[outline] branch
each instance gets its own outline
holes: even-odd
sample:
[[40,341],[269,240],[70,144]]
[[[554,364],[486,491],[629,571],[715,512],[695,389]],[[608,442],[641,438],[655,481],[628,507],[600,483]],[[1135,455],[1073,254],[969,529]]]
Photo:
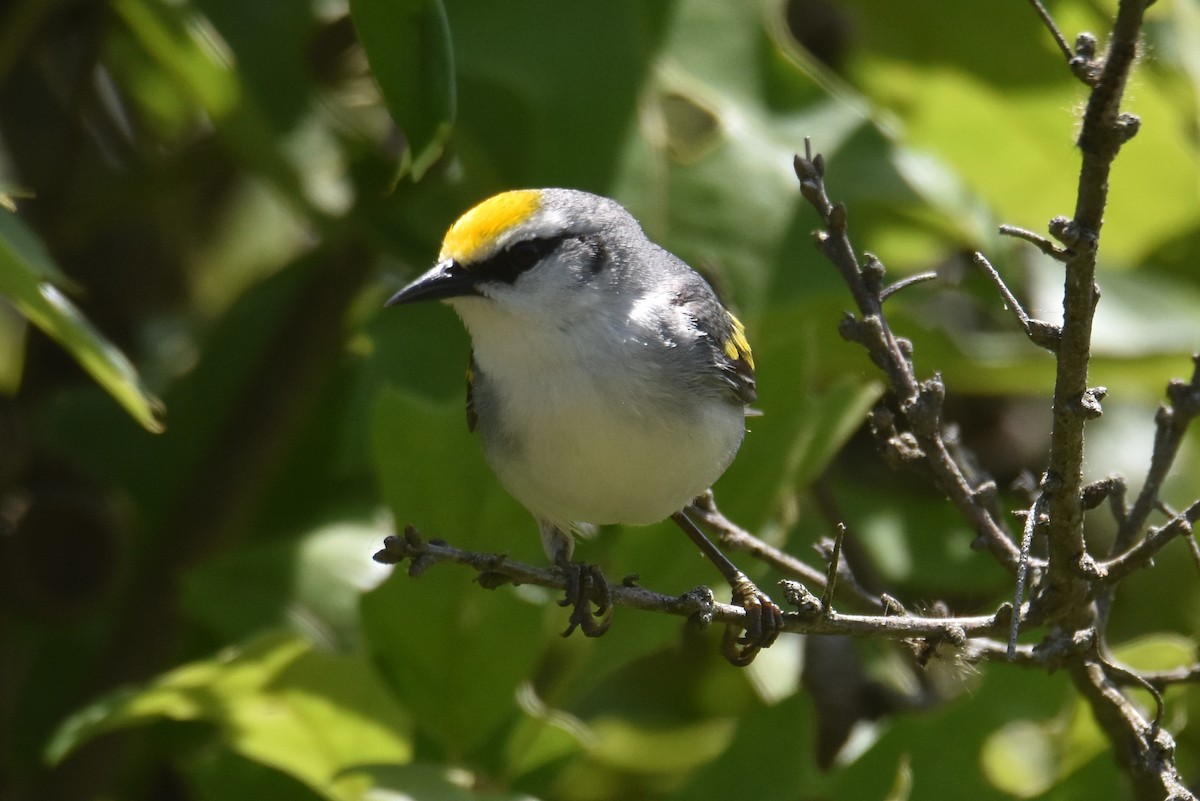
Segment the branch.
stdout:
[[1087,104],[1078,141],[1082,160],[1074,219],[1056,218],[1051,221],[1050,231],[1066,248],[1062,335],[1058,347],[1049,466],[1041,488],[1047,499],[1049,556],[1045,590],[1054,606],[1073,619],[1060,621],[1072,627],[1087,625],[1090,614],[1089,583],[1095,574],[1084,541],[1084,508],[1081,500],[1085,423],[1101,414],[1102,388],[1089,388],[1087,383],[1094,312],[1100,294],[1095,282],[1097,252],[1108,193],[1110,168],[1122,145],[1137,132],[1137,117],[1119,113],[1124,88],[1135,57],[1145,4],[1144,0],[1121,0],[1107,54]]
[[1119,684],[1144,685],[1144,679],[1114,668],[1094,653],[1071,666],[1071,676],[1076,687],[1088,701],[1098,724],[1103,728],[1113,744],[1115,757],[1132,779],[1137,798],[1182,801],[1197,798],[1185,785],[1175,766],[1175,741],[1167,731],[1154,723],[1148,722],[1137,708],[1121,691]]
[[1151,529],[1145,538],[1136,545],[1113,559],[1098,565],[1101,575],[1099,585],[1103,587],[1111,587],[1138,570],[1149,565],[1155,554],[1176,537],[1193,535],[1193,525],[1200,520],[1200,501],[1197,501],[1182,512],[1173,517],[1163,526]]
[[[972,637],[994,635],[1004,632],[1008,623],[1008,604],[994,615],[953,617],[922,616],[909,614],[864,615],[846,614],[823,608],[819,599],[797,582],[783,581],[781,585],[788,600],[798,611],[785,613],[784,631],[800,634],[837,635],[894,639],[935,639],[963,645]],[[377,562],[395,565],[409,560],[409,576],[418,577],[435,564],[452,563],[467,565],[478,572],[477,581],[483,588],[494,589],[508,583],[539,586],[557,590],[566,590],[567,578],[563,571],[555,568],[541,568],[512,560],[503,554],[464,551],[440,540],[425,540],[409,525],[402,536],[386,536],[383,549],[373,556]],[[638,586],[628,579],[619,585],[609,586],[609,599],[613,605],[685,617],[699,625],[718,623],[744,626],[747,620],[743,607],[716,602],[709,587],[698,587],[680,596],[670,596]]]
[[[1049,559],[1042,599],[1047,607],[1060,613],[1056,620],[1063,628],[1081,630],[1096,613],[1095,596],[1107,586],[1141,567],[1168,540],[1190,529],[1197,505],[1145,538],[1140,545],[1098,569],[1087,552],[1084,536],[1084,510],[1090,501],[1083,485],[1084,431],[1087,421],[1100,415],[1103,389],[1087,387],[1093,319],[1100,292],[1095,284],[1096,259],[1108,194],[1111,166],[1123,144],[1137,134],[1139,118],[1120,111],[1124,89],[1136,55],[1147,0],[1120,0],[1107,52],[1101,62],[1095,61],[1095,37],[1080,35],[1071,64],[1073,72],[1092,87],[1077,142],[1082,155],[1074,218],[1057,217],[1050,222],[1050,233],[1064,245],[1065,267],[1062,335],[1058,346],[1049,467],[1041,485],[1047,507]],[[1100,654],[1102,637],[1097,634],[1092,651],[1069,665],[1071,677],[1113,746],[1116,757],[1132,778],[1139,799],[1194,799],[1175,769],[1173,738],[1158,725],[1162,699],[1152,687],[1158,710],[1154,723],[1148,723],[1112,678],[1148,687],[1143,678],[1107,663]],[[1145,521],[1123,514],[1122,531],[1137,531]],[[1062,35],[1048,22],[1061,48]],[[1050,17],[1038,6],[1045,22]],[[1149,491],[1157,498],[1157,486]]]
[[1052,36],[1062,52],[1065,58],[1069,61],[1074,55],[1067,41],[1056,24],[1053,19],[1039,0],[1029,0],[1035,11]]
[[1061,335],[1061,327],[1047,322],[1031,318],[995,269],[982,253],[977,252],[973,254],[973,261],[988,274],[1003,298],[1007,307],[1011,310],[1029,339],[1036,345],[1053,353],[1057,351]]
[[1032,244],[1044,253],[1057,261],[1064,262],[1070,259],[1067,251],[1057,246],[1047,238],[1022,228],[1005,224],[1001,224],[998,228],[999,234],[1021,239]]
[[[819,591],[823,591],[826,586],[826,573],[808,565],[786,552],[762,540],[739,526],[720,512],[715,503],[712,492],[709,491],[698,497],[689,508],[695,512],[695,519],[718,537],[721,545],[729,549],[741,551],[768,565],[783,575],[792,577]],[[896,609],[895,603],[885,603],[880,597],[869,594],[845,568],[841,573],[842,580],[836,588],[836,596],[865,608],[887,611]]]
[[1192,421],[1200,414],[1200,353],[1193,357],[1194,370],[1189,384],[1177,379],[1168,384],[1167,393],[1170,403],[1160,407],[1156,416],[1156,430],[1151,463],[1141,490],[1133,505],[1121,522],[1112,552],[1118,554],[1130,547],[1145,525],[1150,513],[1159,507],[1161,487],[1173,464],[1185,434]]
[[[1100,416],[1107,389],[1087,385],[1094,312],[1100,295],[1095,283],[1097,256],[1112,164],[1122,146],[1138,132],[1139,118],[1120,111],[1125,85],[1136,57],[1146,0],[1120,0],[1108,51],[1097,59],[1095,36],[1079,35],[1073,52],[1040,0],[1030,0],[1078,78],[1092,88],[1077,141],[1082,157],[1074,216],[1051,219],[1049,232],[1062,246],[1022,229],[1006,227],[1000,232],[1023,239],[1065,266],[1062,328],[1031,319],[986,259],[977,256],[1032,342],[1056,354],[1056,371],[1049,461],[1027,516],[1022,548],[1018,550],[994,503],[983,502],[982,485],[972,488],[967,466],[947,449],[941,417],[942,384],[938,377],[919,383],[912,368],[910,343],[893,335],[881,310],[883,265],[872,255],[861,265],[847,235],[847,209],[830,201],[824,187],[825,162],[806,145],[805,156],[794,159],[803,197],[817,210],[825,228],[816,235],[817,248],[834,264],[850,289],[861,317],[847,316],[841,327],[843,337],[861,344],[888,379],[907,429],[898,431],[894,415],[885,408],[872,414],[872,425],[892,460],[924,465],[1001,563],[1019,575],[1015,602],[1010,612],[1011,633],[1006,646],[984,639],[977,641],[980,658],[1004,657],[1015,662],[1067,668],[1133,780],[1139,798],[1192,799],[1174,765],[1174,740],[1160,728],[1162,697],[1146,678],[1108,662],[1103,658],[1103,632],[1090,627],[1105,599],[1116,582],[1142,567],[1171,539],[1189,533],[1200,514],[1200,501],[1130,547],[1151,512],[1162,505],[1158,494],[1188,424],[1200,411],[1200,357],[1190,386],[1174,381],[1169,390],[1172,405],[1160,411],[1154,458],[1147,482],[1132,509],[1124,508],[1124,484],[1118,478],[1083,487],[1084,431],[1087,422]],[[1016,645],[1029,546],[1035,530],[1045,528],[1049,556],[1036,584],[1028,621],[1048,625],[1051,633],[1034,649]],[[1084,534],[1084,513],[1109,498],[1120,527],[1118,557],[1098,566],[1087,550]],[[1149,724],[1120,689],[1121,684],[1143,687],[1155,697],[1157,713]]]
[[935,280],[939,277],[937,272],[931,271],[905,277],[886,287],[880,290],[879,297],[881,304],[889,298],[899,292],[912,286],[930,281]]
[[804,157],[795,156],[794,165],[803,197],[814,207],[826,228],[815,235],[817,247],[842,275],[862,316],[859,320],[848,314],[840,328],[844,337],[862,345],[887,378],[910,430],[888,438],[887,446],[907,460],[919,460],[926,466],[938,487],[942,489],[977,533],[980,541],[1009,571],[1016,572],[1021,556],[1006,525],[989,507],[995,484],[987,480],[973,487],[966,477],[968,469],[955,459],[947,445],[940,416],[945,389],[938,375],[924,382],[918,381],[911,360],[911,343],[893,336],[882,310],[883,264],[868,254],[865,265],[860,266],[847,232],[846,206],[831,202],[824,185],[824,157],[812,154],[808,140]]

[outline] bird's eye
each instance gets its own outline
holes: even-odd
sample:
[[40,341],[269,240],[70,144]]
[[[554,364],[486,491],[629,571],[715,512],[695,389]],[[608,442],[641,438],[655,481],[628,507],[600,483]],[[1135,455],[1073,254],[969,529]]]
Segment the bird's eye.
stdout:
[[507,259],[513,272],[518,273],[523,272],[533,267],[544,255],[543,248],[538,246],[545,240],[525,240],[512,244],[506,251]]

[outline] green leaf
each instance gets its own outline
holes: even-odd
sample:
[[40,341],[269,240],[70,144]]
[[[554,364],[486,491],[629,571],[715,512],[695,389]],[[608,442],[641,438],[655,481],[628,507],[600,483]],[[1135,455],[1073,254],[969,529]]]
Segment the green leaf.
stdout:
[[[667,797],[667,801],[706,801],[718,799],[741,798],[763,801],[779,801],[800,797],[811,791],[810,784],[817,774],[810,745],[812,723],[808,701],[801,695],[795,695],[773,706],[754,710],[743,717],[733,739],[719,754],[715,754],[681,786]],[[747,769],[748,765],[772,765],[770,770]]]
[[[287,130],[307,96],[290,89],[277,90],[267,103],[261,99],[281,83],[289,87],[301,73],[285,67],[283,72],[263,75],[264,63],[279,63],[252,54],[245,57],[256,69],[248,74],[239,69],[239,56],[207,17],[187,4],[170,4],[157,0],[117,0],[113,8],[133,39],[157,69],[149,82],[145,70],[135,71],[143,101],[158,93],[178,91],[214,124],[222,140],[252,172],[267,180],[295,210],[319,225],[326,217],[343,213],[349,202],[339,174],[345,170],[329,132],[316,125]],[[294,47],[293,58],[298,60],[303,33],[296,30],[303,15],[293,11],[285,17],[277,16],[281,37]],[[264,25],[256,31],[241,29],[235,37],[242,49],[263,48],[263,39],[275,33]],[[229,5],[210,0],[215,13],[229,15]],[[230,23],[265,22],[251,14]],[[243,74],[258,81],[252,88],[243,81]],[[275,52],[276,41],[268,49]]]
[[534,520],[507,496],[485,462],[478,440],[467,429],[463,398],[436,404],[404,392],[386,387],[378,393],[372,413],[372,442],[374,459],[384,497],[401,525],[413,524],[431,536],[443,537],[462,547],[501,550],[510,546],[516,537],[534,543],[538,537]]
[[[517,717],[516,689],[528,678],[543,646],[557,639],[547,628],[546,611],[563,612],[543,594],[517,594],[510,586],[488,593],[477,584],[472,573],[455,565],[437,565],[413,579],[400,567],[391,579],[362,599],[363,629],[371,651],[397,694],[413,711],[424,732],[451,754],[461,755],[481,746],[501,725]],[[374,446],[383,492],[401,524],[416,523],[425,537],[442,537],[458,547],[503,552],[518,540],[536,548],[537,530],[532,518],[507,497],[491,475],[472,436],[467,432],[460,403],[436,406],[394,390],[381,391],[372,418]]]
[[155,0],[116,0],[114,7],[117,14],[161,67],[176,80],[205,111],[215,119],[223,118],[241,101],[241,89],[228,53],[224,50],[222,41],[205,18],[186,6],[166,3]]
[[480,798],[489,801],[537,801],[527,794],[499,793],[489,789],[480,791],[470,786],[470,777],[448,766],[416,763],[408,765],[398,766],[392,765],[358,769],[353,772],[369,775],[373,787],[364,796],[364,801],[475,801]]
[[1197,646],[1193,639],[1169,632],[1157,632],[1143,635],[1134,639],[1123,642],[1113,649],[1114,655],[1123,665],[1127,665],[1138,671],[1167,671],[1183,668],[1195,663]]
[[48,747],[47,758],[56,763],[82,743],[108,731],[161,719],[203,722],[216,726],[223,742],[237,753],[293,776],[327,798],[342,801],[359,800],[369,784],[365,777],[346,774],[357,765],[406,763],[411,757],[407,717],[398,709],[368,663],[359,657],[322,654],[298,638],[275,634],[207,660],[178,667],[140,689],[112,693],[66,721]]
[[992,784],[1005,792],[1020,798],[1032,798],[1048,790],[1058,778],[1057,737],[1047,727],[1028,720],[1017,720],[1004,725],[989,736],[981,751],[981,763],[984,773]]
[[[1051,216],[1071,213],[1080,166],[1072,138],[1086,90],[1062,66],[1062,57],[1048,34],[1033,24],[1025,4],[993,4],[984,9],[974,4],[926,3],[911,7],[888,0],[849,0],[839,5],[848,18],[870,22],[858,28],[857,55],[850,80],[870,100],[893,115],[893,125],[911,147],[937,153],[971,191],[984,199],[1001,221],[1042,232]],[[1194,188],[1198,164],[1194,139],[1180,119],[1195,118],[1195,89],[1170,72],[1155,69],[1158,51],[1152,42],[1146,50],[1157,54],[1135,70],[1124,108],[1142,119],[1138,135],[1114,162],[1101,251],[1121,262],[1133,264],[1153,248],[1194,224],[1198,210]],[[1110,6],[1084,2],[1060,2],[1052,11],[1062,31],[1108,31]],[[1173,5],[1157,10],[1183,52],[1195,50],[1184,13],[1173,13]],[[987,30],[982,42],[942,37],[932,47],[927,32],[933,30]]]
[[455,65],[448,20],[441,0],[350,0],[350,11],[359,38],[391,114],[403,131],[406,139],[398,179],[409,173],[418,181],[441,155],[454,124],[456,109]]
[[[1046,719],[1071,709],[1072,693],[1067,676],[1052,676],[1031,684],[1026,677],[1000,665],[981,665],[977,676],[974,667],[955,663],[953,653],[942,653],[928,665],[925,675],[941,686],[970,679],[971,690],[945,700],[920,714],[892,715],[882,727],[862,720],[856,728],[862,729],[838,758],[835,769],[816,777],[809,793],[831,798],[886,798],[897,792],[904,793],[904,771],[911,774],[910,798],[958,798],[967,787],[969,796],[980,801],[1001,801],[1012,797],[989,783],[982,759],[989,735],[1014,721]],[[914,674],[897,658],[883,674],[876,666],[871,675],[885,676],[892,691],[912,692],[903,688]],[[1099,781],[1112,781],[1116,765],[1098,770]]]
[[228,801],[232,799],[269,799],[273,801],[321,801],[326,797],[289,775],[225,749],[205,749],[202,753],[185,763],[179,764],[179,769],[187,777],[190,790],[198,801]]
[[359,595],[375,587],[389,573],[386,567],[370,559],[388,532],[383,527],[346,521],[323,526],[294,539],[244,548],[205,563],[184,577],[183,602],[189,614],[229,641],[244,640],[262,630],[289,626],[307,639],[332,650],[349,651],[359,643]]
[[66,349],[84,369],[148,431],[159,433],[164,430],[164,406],[143,387],[135,368],[123,354],[97,330],[51,281],[59,281],[62,275],[36,237],[15,215],[0,210],[0,294],[8,298],[19,312]]
[[685,772],[700,768],[720,756],[729,747],[737,727],[737,720],[722,718],[709,718],[683,724],[651,726],[639,721],[614,716],[598,718],[589,722],[589,729],[595,740],[590,758],[619,770],[653,773]]
[[463,176],[472,176],[473,187],[462,186],[468,202],[479,199],[480,193],[519,186],[568,186],[609,193],[625,139],[635,122],[638,97],[666,22],[674,13],[673,4],[615,0],[602,3],[562,3],[549,0],[498,3],[491,0],[457,0],[448,6],[455,44],[455,65],[459,81],[459,112],[455,133],[455,155],[461,158]]
[[1075,774],[1085,773],[1079,769],[1102,757],[1110,745],[1105,735],[1099,728],[1087,703],[1077,697],[1070,700],[1057,716],[1040,720],[1019,718],[1008,722],[988,735],[980,748],[980,766],[989,783],[1008,794],[1021,798],[1030,798],[1041,795]]
[[26,319],[7,304],[0,304],[0,395],[10,396],[15,395],[20,386],[24,368],[26,332],[28,328]]

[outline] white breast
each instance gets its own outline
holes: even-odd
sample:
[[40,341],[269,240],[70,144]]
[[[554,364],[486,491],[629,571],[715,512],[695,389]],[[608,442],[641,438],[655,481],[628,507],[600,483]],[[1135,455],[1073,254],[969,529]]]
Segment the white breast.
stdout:
[[506,490],[535,515],[563,527],[575,522],[645,524],[657,522],[676,512],[714,483],[731,463],[745,432],[743,407],[720,397],[687,395],[664,400],[657,360],[647,358],[648,342],[623,319],[620,327],[596,318],[575,324],[569,333],[557,330],[537,336],[498,318],[487,301],[470,301],[470,308],[457,307],[471,332],[480,381],[476,388],[485,455]]

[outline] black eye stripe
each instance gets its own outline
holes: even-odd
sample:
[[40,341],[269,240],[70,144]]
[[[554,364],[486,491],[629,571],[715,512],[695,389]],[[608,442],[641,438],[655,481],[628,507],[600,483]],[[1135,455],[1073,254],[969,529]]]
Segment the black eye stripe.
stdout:
[[513,283],[517,278],[559,247],[566,236],[556,236],[523,240],[516,242],[482,262],[472,265],[472,271],[487,279]]

